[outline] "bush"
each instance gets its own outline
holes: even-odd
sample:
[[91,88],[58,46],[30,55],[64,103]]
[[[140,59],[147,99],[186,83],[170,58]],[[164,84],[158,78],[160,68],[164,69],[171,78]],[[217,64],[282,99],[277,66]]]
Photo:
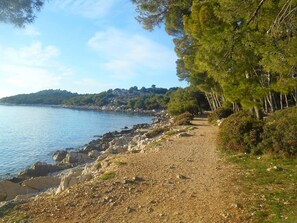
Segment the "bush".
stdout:
[[223,107],[219,108],[215,110],[208,115],[208,121],[213,124],[216,124],[217,120],[221,120],[220,119],[229,117],[232,113],[233,115],[233,110],[229,108],[226,108]]
[[218,141],[219,147],[225,150],[248,153],[252,152],[256,152],[257,146],[260,141],[260,136],[263,130],[262,131],[263,126],[263,122],[256,119],[252,117],[249,113],[245,112],[238,112],[233,114],[223,121],[221,125],[218,137]]
[[266,119],[265,124],[263,130],[262,139],[262,143],[258,146],[264,151],[284,155],[289,156],[293,156],[297,157],[297,107],[292,107],[294,108],[290,108],[280,111],[274,113]]
[[187,112],[184,113],[175,117],[174,120],[174,124],[177,125],[190,125],[191,123],[191,121],[194,117],[191,113]]
[[109,171],[111,172],[106,172],[101,175],[100,178],[102,180],[106,180],[111,179],[115,177],[115,172],[113,171]]
[[165,132],[168,131],[168,128],[164,127],[159,127],[161,128],[157,128],[152,130],[147,133],[146,132],[146,137],[149,138],[153,138],[159,135],[160,135]]

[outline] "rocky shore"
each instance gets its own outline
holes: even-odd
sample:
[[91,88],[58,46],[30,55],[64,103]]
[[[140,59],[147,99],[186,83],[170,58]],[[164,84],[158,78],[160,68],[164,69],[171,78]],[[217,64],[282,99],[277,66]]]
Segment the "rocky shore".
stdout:
[[50,164],[42,162],[37,162],[27,169],[18,174],[17,176],[11,179],[0,181],[0,207],[9,203],[8,201],[18,201],[30,198],[42,192],[59,193],[65,190],[71,186],[92,179],[93,174],[91,173],[98,169],[98,162],[101,162],[108,157],[114,154],[129,152],[141,152],[144,147],[153,140],[148,133],[161,126],[168,125],[169,116],[165,112],[157,113],[152,124],[139,124],[134,126],[131,129],[125,128],[121,131],[109,132],[90,142],[81,149],[77,151],[70,151],[66,150],[56,151],[53,155],[54,164]]
[[[44,192],[32,197],[28,194],[20,195],[9,201],[5,201],[0,204],[0,223],[27,222],[33,223],[50,222],[67,223],[71,222],[84,223],[145,222],[149,223],[154,222],[250,222],[251,218],[246,218],[241,198],[237,199],[241,189],[234,173],[237,169],[228,163],[217,153],[215,142],[218,128],[208,124],[206,118],[195,118],[190,124],[181,124],[174,120],[166,118],[149,126],[140,126],[118,134],[113,138],[108,134],[101,138],[108,138],[108,148],[103,151],[98,151],[102,154],[93,161],[82,164],[78,164],[72,168],[42,176],[27,179],[35,182],[23,181],[17,184],[38,190],[45,188],[43,184],[38,188],[36,182],[50,184],[54,185]],[[60,155],[58,163],[63,163],[69,152]],[[79,151],[83,154],[88,155],[93,149],[85,147],[85,151]],[[60,153],[56,153],[58,159]]]
[[102,111],[107,112],[120,112],[136,114],[153,115],[155,115],[154,116],[165,112],[165,110],[151,110],[137,109],[133,109],[129,108],[128,110],[125,106],[113,106],[115,105],[99,106],[90,105],[82,106],[63,105],[50,105],[53,107],[58,107],[71,109],[86,110]]

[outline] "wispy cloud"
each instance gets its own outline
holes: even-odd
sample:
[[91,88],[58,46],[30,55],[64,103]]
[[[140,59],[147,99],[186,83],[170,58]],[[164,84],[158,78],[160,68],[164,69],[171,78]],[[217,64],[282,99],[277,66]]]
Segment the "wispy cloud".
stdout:
[[2,96],[20,93],[27,93],[45,89],[48,88],[58,88],[61,86],[61,82],[64,77],[71,75],[72,71],[68,68],[57,62],[56,60],[60,53],[59,49],[54,46],[44,46],[39,42],[33,42],[31,45],[20,48],[14,48],[0,47],[0,87]]
[[53,8],[57,10],[60,10],[68,12],[88,18],[95,19],[93,18],[98,18],[106,16],[109,13],[116,2],[122,2],[119,0],[63,0],[65,1],[58,0],[54,0],[52,3]]
[[174,52],[170,49],[139,34],[133,34],[113,28],[110,28],[104,31],[98,32],[87,42],[89,47],[97,52],[101,59],[104,69],[119,79],[126,79],[138,74],[142,74],[141,70],[151,71],[151,75],[154,75],[154,71],[158,70],[158,72],[172,68],[172,64],[174,64],[176,58]]

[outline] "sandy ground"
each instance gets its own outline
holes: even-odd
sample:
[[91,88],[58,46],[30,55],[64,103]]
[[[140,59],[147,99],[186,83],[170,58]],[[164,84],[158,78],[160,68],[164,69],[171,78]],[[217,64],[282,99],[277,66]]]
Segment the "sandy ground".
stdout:
[[104,181],[98,178],[85,184],[76,186],[56,196],[42,196],[27,204],[17,207],[21,214],[29,215],[29,222],[75,222],[79,223],[88,222],[104,223],[109,222],[115,223],[120,222],[146,222],[151,223],[158,222],[183,223],[236,222],[245,222],[240,217],[240,209],[237,205],[238,188],[234,174],[234,167],[224,161],[216,152],[215,140],[218,128],[208,124],[206,119],[195,119],[193,123],[195,127],[188,136],[182,137],[171,136],[165,141],[152,146],[152,149],[145,153],[135,153],[118,155],[110,159],[110,163],[117,163],[117,165],[110,165],[111,170],[115,170],[116,176],[112,179]]

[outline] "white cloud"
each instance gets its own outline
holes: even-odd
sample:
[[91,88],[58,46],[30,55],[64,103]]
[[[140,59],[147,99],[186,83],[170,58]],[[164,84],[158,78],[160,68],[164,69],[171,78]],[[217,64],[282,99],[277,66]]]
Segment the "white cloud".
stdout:
[[96,18],[101,18],[109,14],[109,13],[116,2],[122,2],[118,0],[63,0],[65,1],[58,0],[54,0],[52,4],[54,9],[72,13],[73,14],[79,15],[84,17],[93,19]]
[[157,71],[171,69],[176,59],[174,52],[170,49],[141,35],[128,33],[114,28],[110,28],[101,32],[97,32],[88,42],[88,46],[98,53],[103,61],[104,61],[102,65],[105,69],[107,71],[111,73],[119,79],[128,79],[132,76],[140,74],[142,69],[150,70],[152,75]]
[[56,60],[60,53],[59,49],[54,46],[44,46],[39,42],[35,42],[28,46],[20,48],[14,48],[0,47],[0,80],[1,96],[22,93],[28,93],[50,88],[60,88],[63,78],[71,75],[72,71],[56,61]]

